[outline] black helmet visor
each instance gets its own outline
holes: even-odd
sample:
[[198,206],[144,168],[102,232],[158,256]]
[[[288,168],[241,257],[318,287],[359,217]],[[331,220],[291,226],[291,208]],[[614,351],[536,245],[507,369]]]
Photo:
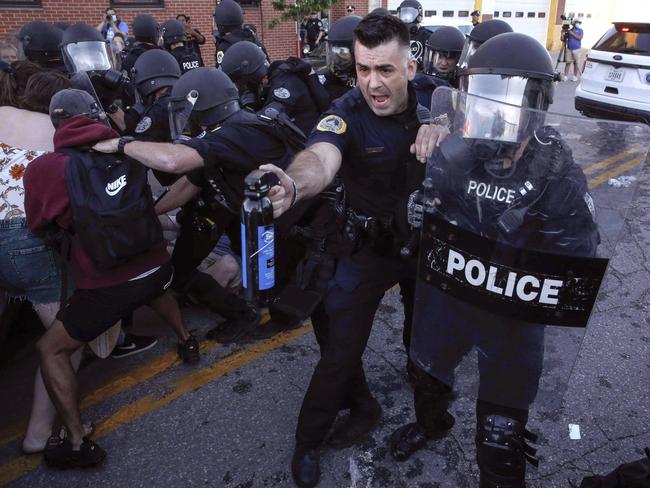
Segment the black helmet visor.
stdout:
[[327,61],[327,65],[333,67],[334,71],[338,73],[343,73],[354,70],[354,58],[352,50],[349,45],[336,44],[328,42],[326,55]]
[[411,7],[401,7],[399,10],[399,17],[404,23],[409,24],[414,23],[419,16],[419,12],[417,8]]
[[459,57],[459,53],[452,51],[439,51],[426,47],[424,51],[423,60],[423,71],[428,74],[436,75],[444,79],[446,79],[452,76],[455,70]]

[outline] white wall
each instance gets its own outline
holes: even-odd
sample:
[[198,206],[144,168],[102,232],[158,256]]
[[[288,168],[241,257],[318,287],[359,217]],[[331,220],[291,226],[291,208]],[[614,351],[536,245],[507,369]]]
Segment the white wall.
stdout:
[[545,45],[547,36],[549,19],[550,0],[494,0],[493,7],[494,18],[498,18],[510,24],[515,32],[520,32],[531,36],[535,38],[543,45]]

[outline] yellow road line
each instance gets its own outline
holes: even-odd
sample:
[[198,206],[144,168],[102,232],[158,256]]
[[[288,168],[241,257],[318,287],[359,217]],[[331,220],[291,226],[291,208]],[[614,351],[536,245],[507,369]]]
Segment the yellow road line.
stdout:
[[609,179],[617,176],[629,170],[634,168],[639,165],[645,161],[645,156],[643,155],[633,159],[626,163],[616,167],[597,176],[589,180],[588,184],[590,189],[600,185],[605,182]]
[[634,154],[638,154],[638,149],[633,149],[635,150],[625,151],[617,154],[611,157],[595,163],[584,168],[583,172],[586,176],[594,173],[626,157]]
[[[294,330],[282,332],[270,338],[235,352],[208,367],[197,370],[175,381],[171,387],[171,391],[158,399],[156,395],[150,394],[120,408],[108,417],[98,422],[95,437],[100,438],[110,433],[121,426],[132,422],[170,403],[174,400],[208,383],[252,362],[270,352],[279,348],[295,339],[303,336],[312,330],[311,323]],[[37,467],[41,461],[41,456],[22,456],[0,467],[0,486],[7,484],[19,478]]]

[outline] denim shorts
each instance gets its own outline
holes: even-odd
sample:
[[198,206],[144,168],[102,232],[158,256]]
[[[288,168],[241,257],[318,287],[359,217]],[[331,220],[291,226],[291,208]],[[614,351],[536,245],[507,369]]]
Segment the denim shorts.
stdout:
[[31,233],[27,227],[25,218],[16,218],[5,220],[0,220],[0,286],[8,291],[11,296],[26,296],[32,304],[52,303],[60,301],[61,276],[54,253],[44,244],[43,240]]

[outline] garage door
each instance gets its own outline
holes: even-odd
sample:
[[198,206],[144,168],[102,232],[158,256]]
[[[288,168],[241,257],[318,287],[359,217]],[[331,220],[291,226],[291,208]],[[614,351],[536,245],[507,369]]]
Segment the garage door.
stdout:
[[514,31],[529,35],[537,39],[542,45],[546,45],[549,16],[550,0],[496,0],[494,4],[494,18],[498,18],[507,22],[511,25]]

